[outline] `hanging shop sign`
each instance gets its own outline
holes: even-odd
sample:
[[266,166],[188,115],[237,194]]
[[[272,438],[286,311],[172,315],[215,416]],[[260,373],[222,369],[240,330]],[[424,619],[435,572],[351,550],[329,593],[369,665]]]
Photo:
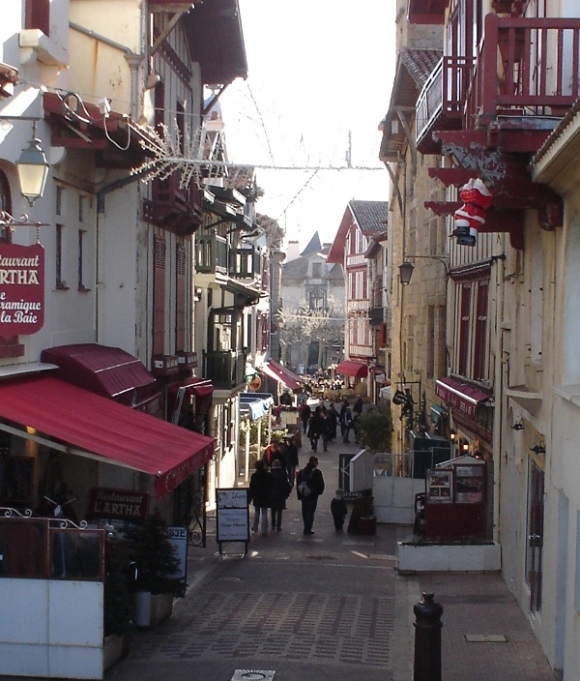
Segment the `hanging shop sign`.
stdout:
[[149,508],[149,493],[130,490],[103,488],[91,488],[89,495],[86,514],[87,519],[122,520],[135,523],[144,522],[147,516]]
[[44,287],[45,265],[44,249],[39,243],[31,246],[23,246],[7,243],[0,245],[0,338],[8,338],[20,335],[30,335],[39,331],[44,323]]

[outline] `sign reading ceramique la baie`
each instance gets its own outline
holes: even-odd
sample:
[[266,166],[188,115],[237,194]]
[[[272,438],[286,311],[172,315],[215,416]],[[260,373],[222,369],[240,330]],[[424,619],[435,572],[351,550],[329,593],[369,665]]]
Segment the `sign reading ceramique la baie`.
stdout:
[[19,335],[29,335],[38,332],[44,324],[44,285],[45,267],[44,248],[39,244],[28,246],[21,246],[13,244],[0,244],[0,338],[7,338]]

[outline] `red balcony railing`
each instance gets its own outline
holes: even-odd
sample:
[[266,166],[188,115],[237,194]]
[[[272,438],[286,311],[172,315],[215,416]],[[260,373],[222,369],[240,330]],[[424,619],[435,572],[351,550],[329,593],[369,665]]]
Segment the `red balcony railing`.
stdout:
[[417,101],[416,122],[417,149],[424,154],[439,153],[439,147],[432,134],[438,130],[473,129],[484,126],[501,115],[519,117],[520,122],[538,116],[562,116],[579,96],[580,51],[580,19],[499,17],[493,12],[485,17],[484,34],[476,60],[458,56],[445,56],[425,85]]

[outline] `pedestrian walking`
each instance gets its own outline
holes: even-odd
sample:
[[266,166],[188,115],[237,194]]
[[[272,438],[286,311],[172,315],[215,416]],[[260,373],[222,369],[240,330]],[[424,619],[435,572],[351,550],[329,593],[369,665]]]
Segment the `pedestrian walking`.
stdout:
[[333,442],[336,437],[337,433],[337,428],[339,420],[339,415],[333,402],[331,402],[327,411],[327,415],[329,422],[329,441]]
[[343,497],[343,489],[336,489],[335,495],[331,501],[330,509],[333,517],[335,532],[343,532],[345,518],[348,513],[348,510],[346,502]]
[[318,458],[315,456],[311,456],[308,463],[300,472],[297,479],[297,495],[302,504],[303,532],[304,535],[313,535],[314,531],[312,529],[319,496],[324,492],[325,486],[324,478],[322,473],[318,468]]
[[317,451],[318,441],[320,437],[321,433],[321,428],[322,424],[321,420],[320,407],[318,406],[313,413],[310,418],[308,424],[307,436],[311,444],[311,450],[315,452]]
[[268,510],[270,505],[271,483],[271,475],[266,469],[263,460],[257,460],[255,464],[255,471],[250,478],[249,491],[249,502],[253,504],[254,508],[254,515],[252,527],[252,532],[258,532],[261,526],[262,535],[266,535],[268,531]]
[[271,469],[273,460],[276,459],[280,459],[279,445],[278,440],[272,439],[269,445],[265,448],[263,458],[264,465],[267,470]]
[[295,482],[296,471],[299,465],[299,459],[298,448],[292,435],[287,435],[284,440],[285,447],[286,469],[289,483],[293,489]]
[[300,409],[300,418],[302,422],[303,430],[304,434],[307,434],[307,431],[310,418],[312,414],[312,410],[308,404],[306,399],[303,399]]
[[325,407],[322,407],[320,411],[319,419],[320,437],[322,441],[323,445],[323,451],[327,451],[328,445],[329,440],[330,442],[332,428],[330,420],[328,417],[327,411]]
[[280,461],[277,459],[273,461],[271,473],[270,508],[271,506],[271,524],[272,530],[281,531],[282,517],[282,513],[286,506],[286,502],[291,490],[286,471],[282,467]]
[[341,427],[342,435],[343,439],[343,443],[350,443],[349,435],[352,427],[352,414],[349,406],[347,405],[342,414]]

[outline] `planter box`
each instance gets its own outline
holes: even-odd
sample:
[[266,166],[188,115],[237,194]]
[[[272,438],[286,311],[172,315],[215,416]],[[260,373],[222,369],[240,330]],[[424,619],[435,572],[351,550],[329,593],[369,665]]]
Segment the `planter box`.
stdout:
[[117,662],[128,654],[128,641],[125,636],[113,634],[105,637],[103,645],[103,671],[105,672],[113,666]]
[[153,594],[149,592],[137,592],[135,595],[135,624],[137,628],[144,629],[156,626],[166,619],[171,615],[173,606],[173,593]]
[[501,570],[501,546],[495,543],[479,544],[446,545],[434,544],[414,544],[402,542],[398,542],[397,553],[397,566],[400,574],[410,574],[418,572],[434,572],[497,571]]

